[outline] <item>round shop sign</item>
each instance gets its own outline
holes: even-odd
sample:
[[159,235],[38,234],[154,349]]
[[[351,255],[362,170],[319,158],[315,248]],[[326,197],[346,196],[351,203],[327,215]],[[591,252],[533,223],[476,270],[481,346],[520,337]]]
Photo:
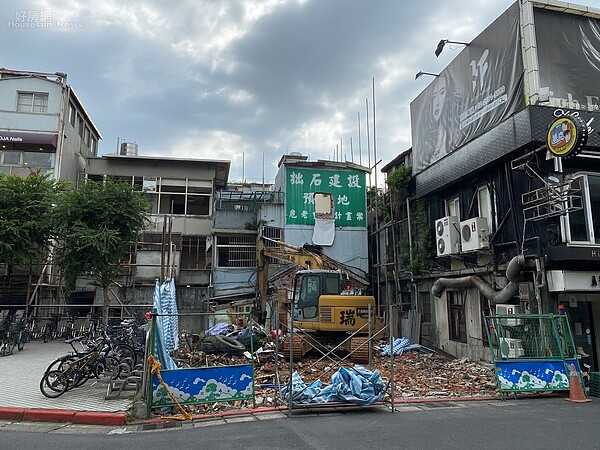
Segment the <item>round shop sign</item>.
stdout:
[[573,115],[568,117],[561,117],[552,122],[548,128],[546,144],[548,148],[553,155],[559,157],[572,157],[580,153],[587,141],[588,133],[586,123],[579,117]]

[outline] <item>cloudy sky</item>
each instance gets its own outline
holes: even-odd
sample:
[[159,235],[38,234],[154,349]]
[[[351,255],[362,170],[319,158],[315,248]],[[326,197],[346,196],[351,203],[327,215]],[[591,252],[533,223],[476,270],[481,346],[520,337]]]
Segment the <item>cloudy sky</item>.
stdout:
[[[514,0],[423,0],[418,2],[395,0],[130,0],[126,1],[29,0],[18,2],[0,2],[0,68],[68,73],[68,82],[73,86],[103,136],[98,149],[101,154],[116,153],[118,138],[139,143],[141,155],[219,159],[231,160],[230,181],[261,182],[263,176],[272,183],[280,156],[293,151],[309,155],[311,160],[337,158],[367,165],[367,100],[369,110],[370,146],[373,151],[373,83],[375,87],[375,122],[377,159],[384,165],[411,146],[409,104],[430,81],[431,77],[414,78],[418,71],[440,72],[458,53],[463,46],[447,46],[438,59],[433,51],[441,38],[469,42],[509,6]],[[26,21],[50,21],[49,27],[26,27],[17,24]],[[600,0],[587,0],[590,6],[600,7]]]

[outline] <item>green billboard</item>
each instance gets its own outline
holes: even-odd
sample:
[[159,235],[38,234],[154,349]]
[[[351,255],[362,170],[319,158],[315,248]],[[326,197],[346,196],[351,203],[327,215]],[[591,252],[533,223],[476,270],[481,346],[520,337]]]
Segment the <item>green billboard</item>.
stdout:
[[286,198],[286,224],[314,225],[315,221],[314,206],[314,193],[320,193],[331,194],[333,206],[333,217],[335,221],[335,226],[366,227],[366,183],[365,172],[356,170],[328,170],[316,168],[303,168],[287,167]]

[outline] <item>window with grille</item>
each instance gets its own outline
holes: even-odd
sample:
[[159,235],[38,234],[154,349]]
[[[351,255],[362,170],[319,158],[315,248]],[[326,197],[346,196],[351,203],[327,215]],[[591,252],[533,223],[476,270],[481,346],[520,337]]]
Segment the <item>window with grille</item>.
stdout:
[[[267,238],[274,240],[279,241],[283,240],[283,235],[282,237],[283,232],[282,228],[276,227],[264,226],[263,228],[262,235]],[[276,244],[267,241],[266,246],[269,247],[276,247]]]
[[20,112],[46,113],[48,108],[48,93],[30,92],[19,92],[17,99],[17,111]]
[[217,236],[217,267],[256,267],[256,236]]
[[467,343],[466,326],[465,299],[466,293],[463,291],[447,291],[448,313],[448,319],[449,339],[455,341],[463,343]]
[[[283,229],[276,227],[264,226],[262,230],[262,235],[268,239],[264,241],[266,248],[276,249],[279,247],[274,241],[283,241]],[[269,258],[269,264],[278,264],[282,262],[276,258]]]

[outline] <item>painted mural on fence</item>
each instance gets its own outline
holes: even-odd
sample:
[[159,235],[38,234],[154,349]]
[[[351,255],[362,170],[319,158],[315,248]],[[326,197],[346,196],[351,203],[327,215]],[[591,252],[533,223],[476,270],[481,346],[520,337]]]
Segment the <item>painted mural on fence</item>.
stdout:
[[[495,366],[500,391],[522,391],[569,390],[569,375],[568,368],[573,361],[496,361]],[[579,372],[579,367],[577,364],[576,368]]]
[[[181,404],[195,404],[221,402],[249,399],[254,398],[253,377],[253,365],[239,365],[233,366],[181,369],[161,371],[162,378],[171,393]],[[159,382],[157,376],[153,375],[152,407],[171,406],[175,404],[165,389]]]
[[364,171],[352,170],[330,170],[289,167],[287,171],[286,198],[286,224],[314,225],[315,221],[314,200],[314,193],[327,193],[332,194],[333,206],[333,216],[336,226],[366,227],[366,179]]

